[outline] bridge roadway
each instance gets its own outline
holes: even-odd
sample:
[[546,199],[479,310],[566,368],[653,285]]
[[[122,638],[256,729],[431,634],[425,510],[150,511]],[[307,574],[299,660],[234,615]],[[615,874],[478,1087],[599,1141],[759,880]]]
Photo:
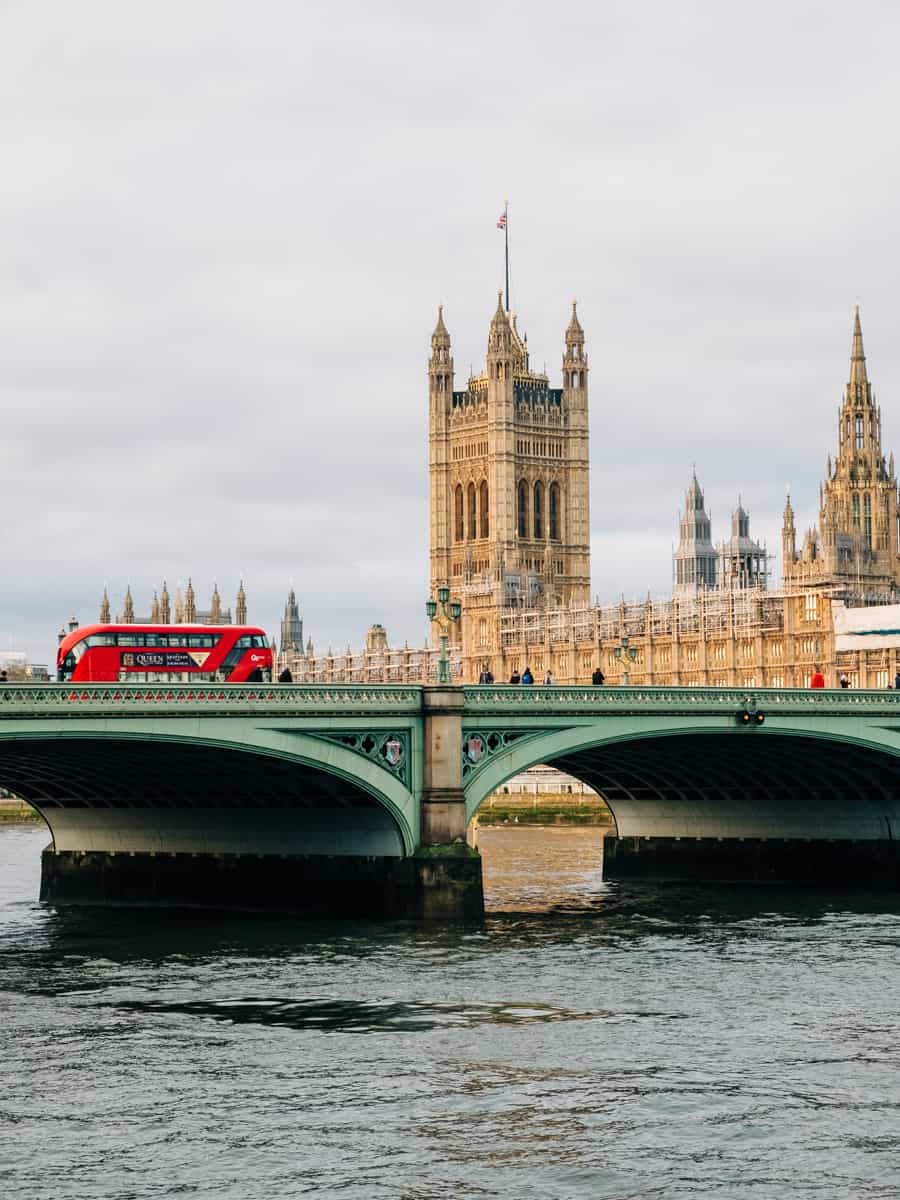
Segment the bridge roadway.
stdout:
[[[43,856],[41,896],[50,902],[188,905],[440,917],[476,917],[482,910],[480,858],[465,846],[466,825],[487,796],[508,778],[537,763],[553,763],[601,792],[614,816],[615,832],[606,842],[605,873],[609,878],[778,879],[900,885],[900,692],[714,688],[422,687],[399,685],[231,685],[11,684],[0,688],[0,784],[34,804],[48,824],[52,841]],[[764,713],[764,723],[739,726],[735,715],[742,709]]]

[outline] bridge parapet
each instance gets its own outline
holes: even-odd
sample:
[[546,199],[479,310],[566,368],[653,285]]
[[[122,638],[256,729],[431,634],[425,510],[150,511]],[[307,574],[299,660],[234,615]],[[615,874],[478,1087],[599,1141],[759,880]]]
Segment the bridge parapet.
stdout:
[[423,688],[417,686],[389,685],[358,685],[222,684],[208,685],[174,684],[161,687],[147,684],[100,683],[81,684],[34,683],[0,685],[0,717],[82,716],[87,715],[189,715],[241,716],[267,714],[302,716],[322,714],[339,716],[370,715],[421,715]]
[[720,714],[737,710],[752,702],[760,709],[786,715],[900,715],[900,692],[889,690],[726,688],[656,687],[599,687],[519,686],[472,686],[463,688],[465,714],[544,714],[557,716],[570,714],[599,715],[606,713],[617,715],[664,713],[672,715],[691,714]]

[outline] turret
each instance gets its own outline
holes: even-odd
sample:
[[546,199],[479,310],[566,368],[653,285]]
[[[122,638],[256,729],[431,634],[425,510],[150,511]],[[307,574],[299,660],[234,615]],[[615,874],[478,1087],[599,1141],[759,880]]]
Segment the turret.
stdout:
[[159,611],[160,623],[166,625],[171,623],[171,616],[170,597],[167,588],[166,580],[164,580],[160,597]]
[[184,623],[184,602],[182,596],[180,585],[176,590],[174,606],[174,623],[179,624]]
[[134,623],[135,618],[133,600],[129,585],[127,588],[124,603],[122,623]]
[[859,309],[857,305],[855,312],[852,338],[849,379],[845,389],[839,417],[839,437],[840,457],[846,469],[864,452],[871,454],[876,467],[881,457],[881,438],[880,415],[876,406],[873,388],[868,380]]
[[577,315],[577,303],[573,299],[571,319],[565,333],[565,350],[563,360],[563,389],[570,397],[570,402],[586,404],[586,395],[588,363],[584,348],[584,332]]
[[782,544],[783,552],[783,573],[786,573],[796,560],[796,530],[794,520],[794,512],[791,502],[790,495],[788,491],[783,516]]
[[192,624],[196,623],[196,600],[191,578],[189,577],[188,583],[185,594],[184,609],[184,623],[188,624]]
[[109,624],[111,619],[110,614],[110,605],[107,588],[105,586],[100,606],[99,617],[100,624]]
[[502,291],[498,295],[497,307],[492,318],[489,333],[487,357],[489,379],[503,380],[510,378],[512,366],[513,342],[513,332],[508,316],[503,308]]
[[160,604],[156,589],[154,589],[151,607],[151,617],[150,615],[151,624],[160,624]]
[[236,600],[236,624],[244,626],[247,622],[247,598],[244,589],[243,580],[241,580]]
[[432,353],[429,362],[429,384],[432,397],[439,397],[449,404],[453,389],[454,369],[451,353],[451,340],[443,319],[443,306],[439,305],[437,322],[431,338]]
[[221,600],[216,583],[214,583],[214,588],[211,599],[210,612],[210,624],[221,624]]

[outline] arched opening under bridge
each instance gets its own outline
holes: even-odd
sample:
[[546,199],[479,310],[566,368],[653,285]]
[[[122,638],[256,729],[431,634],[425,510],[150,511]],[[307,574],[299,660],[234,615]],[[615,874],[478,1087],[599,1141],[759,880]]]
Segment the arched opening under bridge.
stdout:
[[[878,746],[815,734],[736,729],[650,734],[571,746],[553,755],[552,735],[531,739],[507,757],[514,774],[537,762],[550,764],[591,786],[606,802],[616,825],[607,838],[604,871],[607,878],[649,875],[676,878],[737,878],[900,883],[900,757]],[[472,797],[474,812],[486,797]]]
[[53,840],[42,856],[41,898],[54,903],[151,904],[229,908],[379,914],[404,913],[415,888],[410,863],[410,833],[388,798],[380,796],[363,780],[282,754],[182,738],[73,735],[0,737],[0,785],[31,803],[47,821]]
[[173,740],[70,737],[0,740],[0,784],[29,802],[46,818],[57,850],[98,850],[118,852],[404,855],[404,844],[399,825],[386,806],[359,784],[308,764],[260,753]]

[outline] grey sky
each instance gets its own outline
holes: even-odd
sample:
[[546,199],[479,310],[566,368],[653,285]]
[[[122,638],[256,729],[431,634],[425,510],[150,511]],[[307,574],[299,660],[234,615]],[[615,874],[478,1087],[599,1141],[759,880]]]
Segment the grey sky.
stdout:
[[85,0],[81,3],[0,2],[0,412],[2,416],[0,638],[46,662],[63,618],[92,619],[105,579],[115,606],[130,581],[139,610],[163,577],[173,586],[191,575],[204,602],[215,578],[229,600],[244,573],[252,618],[273,629],[292,577],[316,649],[358,643],[372,620],[385,622],[394,642],[422,642],[427,571],[426,355],[437,303],[443,301],[459,375],[481,363],[503,261],[496,216],[509,197],[514,306],[536,362],[557,378],[570,301],[577,295],[591,359],[593,585],[601,597],[668,592],[677,514],[694,460],[720,537],[741,491],[755,531],[777,551],[785,483],[790,482],[800,529],[812,520],[848,364],[853,304],[860,302],[870,374],[883,405],[886,449],[900,449],[900,345],[896,336],[900,10],[890,3],[574,3],[414,4]]

